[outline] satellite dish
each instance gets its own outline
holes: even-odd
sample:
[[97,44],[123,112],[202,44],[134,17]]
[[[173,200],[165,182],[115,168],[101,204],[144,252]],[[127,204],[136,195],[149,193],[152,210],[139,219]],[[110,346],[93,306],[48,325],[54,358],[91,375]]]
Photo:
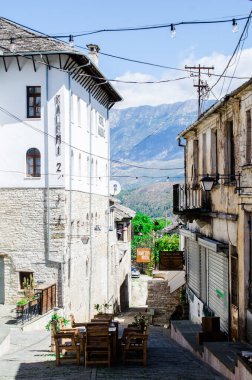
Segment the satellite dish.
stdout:
[[112,180],[111,182],[110,180],[109,191],[110,195],[114,196],[119,194],[121,190],[121,186],[119,182]]

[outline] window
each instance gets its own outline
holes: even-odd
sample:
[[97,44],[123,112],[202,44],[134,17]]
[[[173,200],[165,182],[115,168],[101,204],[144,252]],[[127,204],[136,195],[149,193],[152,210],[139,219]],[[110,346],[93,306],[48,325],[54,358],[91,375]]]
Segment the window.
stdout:
[[124,241],[123,230],[123,226],[124,228],[123,224],[119,224],[118,222],[117,227],[117,237],[118,241]]
[[213,130],[211,130],[211,175],[215,176],[218,172],[218,158],[217,141],[217,130],[215,129]]
[[227,177],[227,182],[236,180],[235,179],[235,147],[234,138],[233,121],[228,121],[226,127],[226,133],[227,139],[226,137],[225,156],[225,169],[226,167],[225,173],[228,178]]
[[251,127],[251,110],[247,110],[249,111],[246,111],[246,164],[250,164],[251,162]]
[[198,140],[193,140],[193,157],[192,174],[191,172],[193,184],[196,185],[198,182]]
[[207,173],[207,161],[206,163],[207,158],[206,155],[207,157],[206,144],[206,133],[203,133],[202,140],[202,172],[204,177]]
[[39,86],[28,86],[27,89],[27,117],[30,118],[40,118],[41,116],[41,87]]
[[32,148],[28,150],[26,154],[26,172],[27,176],[32,177],[40,177],[41,175],[41,158],[39,150],[35,148]]
[[19,279],[20,289],[24,289],[24,282],[25,280],[29,280],[30,281],[33,277],[33,273],[31,272],[19,272]]

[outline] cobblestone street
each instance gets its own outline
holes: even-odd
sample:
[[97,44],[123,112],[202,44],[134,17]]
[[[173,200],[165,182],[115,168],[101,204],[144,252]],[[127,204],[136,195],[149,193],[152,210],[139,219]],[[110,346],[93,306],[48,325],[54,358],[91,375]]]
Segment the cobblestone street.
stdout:
[[85,369],[83,365],[79,366],[67,364],[63,364],[57,368],[55,364],[55,356],[50,351],[50,334],[44,331],[24,332],[17,329],[12,329],[12,338],[11,351],[0,359],[0,380],[25,379],[37,379],[41,380],[58,379],[65,379],[69,380],[78,379],[141,379],[163,379],[167,380],[171,379],[180,380],[198,380],[225,379],[219,375],[196,358],[188,351],[179,346],[171,339],[167,330],[163,333],[163,327],[150,327],[148,359],[148,364],[146,368],[141,365],[132,365],[128,364],[124,366],[120,363],[110,368],[101,367],[97,368],[92,367]]

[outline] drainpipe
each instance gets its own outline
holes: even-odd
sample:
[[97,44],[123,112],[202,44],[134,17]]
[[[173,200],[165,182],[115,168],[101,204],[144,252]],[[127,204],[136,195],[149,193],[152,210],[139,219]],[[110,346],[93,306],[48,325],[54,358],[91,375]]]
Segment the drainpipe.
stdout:
[[[68,75],[68,80],[69,100],[69,237],[68,241],[69,257],[70,263],[71,261],[71,250],[72,230],[72,103],[71,76],[69,72]],[[69,279],[71,282],[71,272],[67,274]],[[63,282],[62,284],[62,290],[63,288]],[[70,269],[71,271],[71,266],[70,265]]]
[[91,162],[92,156],[92,116],[92,109],[91,104],[92,100],[91,91],[91,87],[89,87],[89,105],[88,103],[89,109],[89,130],[90,134],[89,139],[89,219],[90,223],[89,227],[90,256],[90,260],[89,279],[89,301],[88,318],[90,321],[91,317],[91,308],[92,286],[92,275],[93,270],[92,249],[92,243],[93,245],[92,238],[92,220],[91,216],[92,212],[92,183],[91,172],[92,166]]
[[107,159],[108,165],[107,180],[108,202],[108,206],[107,211],[108,209],[107,218],[107,302],[109,302],[110,291],[109,290],[109,270],[110,250],[109,243],[110,245],[109,238],[109,229],[110,209],[110,204],[109,200],[110,186],[109,187],[110,179],[110,138],[109,119],[109,111],[107,107],[107,125],[108,151],[108,161]]
[[178,145],[179,147],[183,147],[184,149],[184,179],[185,195],[185,203],[187,206],[187,190],[186,192],[187,179],[186,175],[187,171],[186,152],[186,143],[185,145],[181,143],[181,137],[179,137],[178,140]]
[[47,260],[50,260],[50,200],[49,195],[50,197],[49,180],[49,148],[48,143],[49,137],[48,124],[49,126],[48,113],[49,89],[49,75],[48,66],[46,66],[46,97],[45,118],[45,133],[44,137],[45,149],[45,173],[48,175],[45,175],[45,182],[47,197],[47,245],[46,249],[47,255]]

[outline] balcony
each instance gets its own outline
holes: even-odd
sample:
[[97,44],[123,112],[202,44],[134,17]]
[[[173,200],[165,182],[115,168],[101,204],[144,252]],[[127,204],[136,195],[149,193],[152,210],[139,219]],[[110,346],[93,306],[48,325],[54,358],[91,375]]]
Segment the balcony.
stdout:
[[194,186],[182,184],[174,184],[173,187],[173,213],[175,214],[196,217],[202,215],[207,215],[211,210],[211,196],[210,191],[203,191],[202,188]]

